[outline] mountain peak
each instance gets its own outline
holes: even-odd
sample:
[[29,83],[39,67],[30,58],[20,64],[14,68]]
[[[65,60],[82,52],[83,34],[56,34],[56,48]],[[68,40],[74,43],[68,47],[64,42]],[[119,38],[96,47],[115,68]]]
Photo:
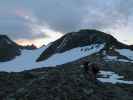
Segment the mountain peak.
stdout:
[[8,36],[4,35],[0,35],[0,47],[2,47],[8,45],[18,45],[16,43],[11,40]]
[[14,58],[15,57],[19,55],[20,55],[20,50],[18,49],[20,49],[18,45],[9,38],[8,36],[4,35],[0,35],[0,62],[3,61],[1,62],[6,61],[7,61]]
[[84,47],[90,45],[101,44],[105,44],[105,45],[104,49],[108,51],[109,49],[110,48],[115,47],[117,49],[123,48],[127,48],[130,47],[120,42],[111,35],[94,29],[83,29],[85,30],[81,30],[77,32],[74,32],[68,33],[59,39],[52,43],[50,47],[44,51],[40,57],[39,57],[37,61],[41,61],[46,59],[51,56],[55,53],[61,53],[74,48],[80,47]]
[[72,36],[80,37],[82,39],[83,37],[83,39],[87,38],[87,41],[91,43],[92,44],[93,43],[97,43],[110,42],[118,42],[117,39],[115,39],[112,35],[102,32],[98,30],[92,29],[88,30],[90,29],[83,29],[85,30],[81,30],[77,32],[67,33],[69,34],[67,35],[72,34]]

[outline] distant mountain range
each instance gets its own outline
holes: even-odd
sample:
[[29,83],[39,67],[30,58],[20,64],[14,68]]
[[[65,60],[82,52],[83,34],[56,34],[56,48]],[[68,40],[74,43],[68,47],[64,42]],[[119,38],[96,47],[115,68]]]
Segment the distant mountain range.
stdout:
[[14,42],[6,36],[4,35],[0,35],[0,70],[3,71],[20,71],[44,67],[52,67],[64,64],[75,62],[75,61],[82,60],[86,57],[96,54],[102,59],[107,60],[119,61],[124,62],[128,62],[132,63],[133,61],[133,56],[132,58],[133,51],[133,47],[132,45],[130,46],[122,43],[109,34],[96,30],[79,30],[81,31],[68,33],[59,39],[47,45],[37,49],[36,50],[34,46],[30,46],[24,47],[19,45]]

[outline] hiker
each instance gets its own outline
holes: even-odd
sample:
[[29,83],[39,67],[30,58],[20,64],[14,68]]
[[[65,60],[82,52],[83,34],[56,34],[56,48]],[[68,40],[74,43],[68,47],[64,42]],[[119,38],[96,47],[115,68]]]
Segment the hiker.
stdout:
[[83,63],[84,69],[84,73],[86,78],[93,81],[96,81],[96,76],[100,69],[98,65],[99,64],[93,63],[88,62],[90,61],[86,61]]
[[89,65],[89,70],[91,77],[91,78],[94,82],[96,79],[96,77],[100,69],[98,64],[94,63],[93,63]]

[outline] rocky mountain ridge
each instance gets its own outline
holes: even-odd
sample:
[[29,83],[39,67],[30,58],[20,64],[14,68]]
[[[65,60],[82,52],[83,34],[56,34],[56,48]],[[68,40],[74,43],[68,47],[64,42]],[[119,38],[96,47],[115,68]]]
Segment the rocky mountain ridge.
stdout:
[[77,47],[82,47],[94,44],[105,44],[104,48],[101,50],[107,51],[105,52],[112,53],[111,48],[114,49],[133,49],[132,46],[126,45],[120,42],[112,36],[103,32],[95,30],[81,30],[77,32],[72,32],[65,35],[59,39],[55,41],[52,44],[51,42],[51,46],[44,51],[37,60],[37,61],[41,61],[45,60],[49,57],[53,55],[53,54],[60,53],[70,50]]

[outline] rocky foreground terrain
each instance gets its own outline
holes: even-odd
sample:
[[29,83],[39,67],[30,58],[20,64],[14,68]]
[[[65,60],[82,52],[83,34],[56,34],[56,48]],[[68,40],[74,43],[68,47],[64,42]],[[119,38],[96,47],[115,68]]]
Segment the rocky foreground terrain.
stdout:
[[[64,65],[58,66],[55,68],[43,68],[27,71],[16,73],[11,73],[1,72],[0,75],[0,96],[1,100],[133,100],[133,85],[131,84],[124,84],[120,83],[116,84],[99,82],[97,84],[85,78],[84,75],[83,67],[80,66],[80,60],[75,63],[72,63]],[[109,63],[102,62],[105,66],[101,67],[101,70],[111,70],[121,74],[125,76],[125,80],[133,80],[133,64],[129,63],[113,62],[107,62]],[[96,76],[100,78],[100,75]]]

